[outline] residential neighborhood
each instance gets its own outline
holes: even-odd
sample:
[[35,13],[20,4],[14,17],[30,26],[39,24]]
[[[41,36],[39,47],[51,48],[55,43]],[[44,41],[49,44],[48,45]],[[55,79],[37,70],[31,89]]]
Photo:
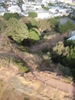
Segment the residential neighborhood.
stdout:
[[[39,1],[35,0],[34,3],[32,0],[28,1],[29,0],[24,0],[19,3],[19,0],[8,0],[10,1],[6,0],[0,0],[0,15],[2,15],[7,12],[13,13],[16,12],[20,14],[22,16],[23,15],[24,16],[28,16],[28,12],[36,12],[37,14],[37,18],[41,18],[42,19],[46,18],[46,19],[54,17],[63,16],[68,16],[71,12],[72,16],[75,16],[75,12],[74,9],[75,11],[75,6],[73,5],[74,3],[72,2],[75,2],[74,0],[73,1],[71,0],[41,0],[43,1],[37,0]],[[42,7],[43,4],[46,8],[49,8],[47,10],[43,8]]]

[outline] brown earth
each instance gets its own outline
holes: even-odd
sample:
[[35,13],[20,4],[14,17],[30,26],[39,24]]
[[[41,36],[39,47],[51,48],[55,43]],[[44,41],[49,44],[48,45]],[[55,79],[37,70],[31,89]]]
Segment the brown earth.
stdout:
[[[12,67],[2,68],[4,67],[0,68],[0,81],[1,79],[0,84],[0,100],[73,100],[73,95],[70,95],[68,92],[68,90],[64,91],[64,90],[63,83],[65,87],[66,86],[71,84],[64,83],[60,81],[56,79],[51,78],[51,76],[45,73],[44,75],[44,73],[40,73],[35,71],[34,73],[36,77],[33,76],[30,72],[26,74],[23,75],[25,76],[20,76],[20,74],[17,74],[18,72],[16,68],[11,66]],[[56,85],[54,88],[55,80],[56,82],[58,81],[57,85],[58,84],[60,86],[60,87],[58,87]],[[60,91],[60,88],[61,86],[62,87],[63,87],[63,91],[62,88]],[[51,80],[50,82],[48,81]],[[62,86],[61,85],[62,83]]]

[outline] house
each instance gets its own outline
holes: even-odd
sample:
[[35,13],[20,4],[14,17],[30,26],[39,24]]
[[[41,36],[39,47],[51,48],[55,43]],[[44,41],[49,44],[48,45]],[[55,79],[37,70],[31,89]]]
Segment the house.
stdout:
[[71,37],[66,40],[75,40],[75,35]]
[[58,7],[51,7],[49,10],[49,12],[53,14],[53,17],[61,16],[65,16],[63,15],[68,16],[69,15],[68,10],[69,9],[65,9],[61,7],[56,6]]
[[75,30],[71,31],[69,31],[68,34],[67,38],[68,37],[67,41],[68,40],[75,40]]
[[8,7],[7,11],[8,9],[8,12],[13,13],[17,12],[19,15],[21,12],[21,10],[19,6],[17,5],[10,5],[12,6]]
[[38,12],[37,15],[38,15],[37,18],[43,19],[47,19],[53,17],[51,16],[53,15],[48,12]]
[[58,0],[58,2],[70,3],[72,3],[72,0]]
[[68,37],[71,37],[75,35],[75,30],[73,31],[69,31],[68,33]]

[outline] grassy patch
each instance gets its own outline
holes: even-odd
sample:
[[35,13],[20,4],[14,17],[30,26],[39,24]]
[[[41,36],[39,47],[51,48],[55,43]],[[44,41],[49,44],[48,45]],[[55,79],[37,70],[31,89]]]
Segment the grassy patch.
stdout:
[[19,72],[24,73],[28,72],[29,70],[25,65],[23,61],[21,60],[17,60],[15,61],[18,66],[19,69],[18,70]]

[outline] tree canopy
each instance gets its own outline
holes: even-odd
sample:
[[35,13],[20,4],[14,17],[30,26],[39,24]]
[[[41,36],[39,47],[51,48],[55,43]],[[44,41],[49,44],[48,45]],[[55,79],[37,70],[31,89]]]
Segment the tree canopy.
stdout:
[[28,32],[29,34],[27,26],[25,24],[14,18],[10,18],[8,22],[8,26],[10,27],[10,33],[9,31],[8,36],[11,36],[13,39],[14,40],[17,42],[19,42],[24,41],[22,40],[28,37]]
[[4,15],[4,19],[9,20],[10,18],[14,18],[19,19],[19,14],[17,13],[5,13]]
[[55,18],[51,18],[49,19],[48,20],[48,21],[50,24],[52,28],[54,28],[59,25],[59,21]]
[[73,29],[74,27],[75,29],[75,25],[73,25],[68,19],[67,23],[65,23],[59,26],[58,31],[58,32],[63,33],[69,32],[68,31]]
[[31,28],[29,34],[28,39],[30,39],[36,41],[37,41],[41,38],[39,38],[39,34],[37,34],[37,32],[32,29]]
[[34,18],[37,17],[37,13],[35,12],[29,12],[28,14],[30,15],[28,16]]

